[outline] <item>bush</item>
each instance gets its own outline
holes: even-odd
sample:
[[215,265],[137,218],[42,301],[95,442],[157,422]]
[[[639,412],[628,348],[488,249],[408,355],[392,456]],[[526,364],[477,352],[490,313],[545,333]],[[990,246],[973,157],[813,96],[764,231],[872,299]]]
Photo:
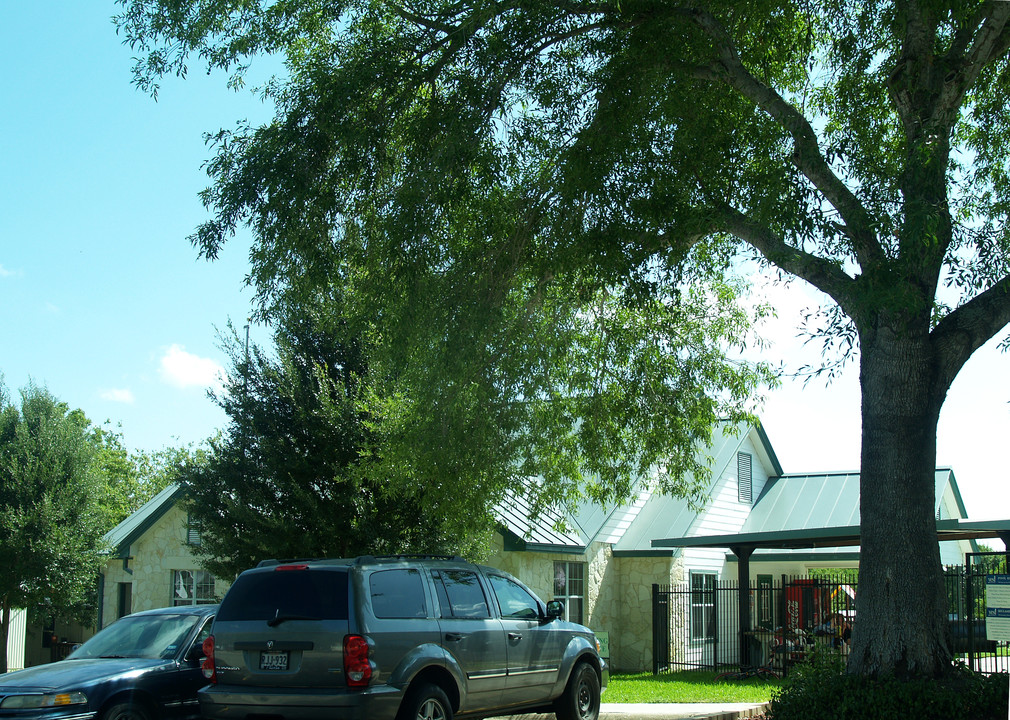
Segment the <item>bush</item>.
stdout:
[[804,667],[799,665],[780,691],[773,698],[766,717],[770,720],[910,720],[1003,720],[1008,717],[1008,674],[996,674],[989,676],[973,673],[960,666],[950,677],[940,681],[926,679],[907,681],[891,679],[875,679],[844,674],[840,663],[823,657]]

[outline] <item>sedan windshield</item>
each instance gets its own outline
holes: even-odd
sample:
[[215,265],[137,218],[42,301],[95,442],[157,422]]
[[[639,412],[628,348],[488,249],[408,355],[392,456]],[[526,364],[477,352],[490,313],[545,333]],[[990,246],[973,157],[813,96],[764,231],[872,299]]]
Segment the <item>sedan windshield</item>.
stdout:
[[106,658],[126,657],[131,658],[166,659],[175,656],[193,628],[202,618],[192,615],[149,615],[143,616],[124,617],[97,634],[69,655],[67,659]]

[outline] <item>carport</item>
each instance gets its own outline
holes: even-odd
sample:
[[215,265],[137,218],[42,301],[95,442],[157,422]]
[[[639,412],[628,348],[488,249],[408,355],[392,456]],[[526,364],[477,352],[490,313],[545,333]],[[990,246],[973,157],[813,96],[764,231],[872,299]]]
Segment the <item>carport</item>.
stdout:
[[[860,525],[808,528],[736,534],[657,539],[651,543],[654,548],[726,548],[736,557],[738,572],[738,609],[740,637],[751,628],[750,601],[750,559],[755,550],[762,549],[797,550],[802,549],[856,547],[860,546]],[[937,542],[967,540],[1001,539],[1007,549],[1007,562],[1010,567],[1010,520],[988,521],[972,521],[965,519],[936,520]],[[740,642],[740,665],[748,665],[746,643]]]

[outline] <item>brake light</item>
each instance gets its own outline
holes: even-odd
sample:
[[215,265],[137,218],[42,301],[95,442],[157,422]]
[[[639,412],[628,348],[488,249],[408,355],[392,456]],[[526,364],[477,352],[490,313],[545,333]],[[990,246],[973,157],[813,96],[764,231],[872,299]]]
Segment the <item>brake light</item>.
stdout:
[[368,685],[372,676],[372,669],[368,658],[369,650],[367,640],[361,635],[348,635],[344,637],[343,648],[343,661],[346,685],[350,687],[364,687]]
[[216,683],[217,677],[216,678],[215,651],[215,640],[213,635],[206,637],[202,644],[202,649],[204,653],[204,657],[201,663],[201,671],[205,678],[212,683]]
[[279,565],[274,568],[274,571],[299,571],[308,569],[308,564],[290,564],[288,565]]

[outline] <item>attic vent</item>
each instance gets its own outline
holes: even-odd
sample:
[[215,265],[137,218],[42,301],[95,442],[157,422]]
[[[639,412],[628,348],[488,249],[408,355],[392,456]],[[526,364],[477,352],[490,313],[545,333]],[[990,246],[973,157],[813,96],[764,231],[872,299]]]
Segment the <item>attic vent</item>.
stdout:
[[187,519],[187,538],[186,542],[190,545],[197,546],[201,545],[201,523],[190,514]]
[[752,504],[752,455],[741,452],[737,454],[738,502]]

